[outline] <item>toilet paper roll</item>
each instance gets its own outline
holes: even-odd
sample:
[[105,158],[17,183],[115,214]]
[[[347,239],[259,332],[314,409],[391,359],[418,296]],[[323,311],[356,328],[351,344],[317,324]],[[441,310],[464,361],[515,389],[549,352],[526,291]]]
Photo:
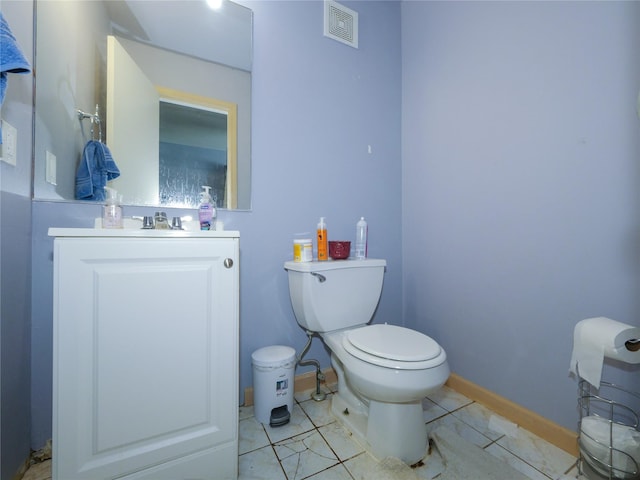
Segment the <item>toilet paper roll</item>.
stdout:
[[632,364],[640,364],[640,328],[613,320],[605,317],[597,317],[583,320],[577,323],[574,329],[574,341],[570,367],[570,372],[578,375],[593,385],[599,388],[600,384],[603,364],[606,357]]
[[640,462],[640,432],[630,426],[613,423],[606,419],[601,417],[591,415],[584,417],[581,421],[579,445],[587,462],[596,470],[608,478],[609,468],[605,468],[608,464],[614,468],[615,478],[637,478],[638,466]]

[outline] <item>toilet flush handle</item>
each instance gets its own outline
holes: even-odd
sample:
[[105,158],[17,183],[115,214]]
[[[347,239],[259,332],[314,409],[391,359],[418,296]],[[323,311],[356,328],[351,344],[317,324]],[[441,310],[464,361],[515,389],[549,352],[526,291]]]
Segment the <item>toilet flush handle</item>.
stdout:
[[320,283],[322,283],[326,281],[326,277],[323,275],[316,272],[310,272],[312,276],[313,276],[317,277]]

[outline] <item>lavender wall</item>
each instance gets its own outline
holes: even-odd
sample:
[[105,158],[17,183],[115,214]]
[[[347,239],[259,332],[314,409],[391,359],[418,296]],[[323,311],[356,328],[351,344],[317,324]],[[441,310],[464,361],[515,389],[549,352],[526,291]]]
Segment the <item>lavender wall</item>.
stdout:
[[[640,2],[413,2],[402,2],[403,114],[403,305],[407,325],[432,335],[446,348],[454,372],[572,429],[577,424],[576,381],[568,376],[574,324],[583,318],[604,315],[636,326],[640,323],[640,123],[635,111],[640,81]],[[630,388],[640,389],[638,369],[616,366],[605,373]]]
[[31,252],[30,245],[30,221],[31,211],[30,198],[2,191],[0,195],[0,216],[2,220],[2,227],[0,231],[0,285],[1,289],[0,302],[0,479],[6,480],[13,478],[30,454],[30,340],[31,336],[30,305],[31,278],[29,269]]
[[[28,74],[18,75],[9,73],[6,94],[2,103],[1,118],[17,129],[17,157],[15,167],[0,161],[0,402],[0,480],[12,479],[30,455],[30,376],[31,280],[30,275],[31,249],[31,201],[30,197],[31,159],[32,76]],[[32,63],[32,2],[2,0],[2,12],[27,59]]]
[[[388,259],[383,296],[376,320],[408,325],[435,337],[447,350],[453,371],[570,428],[576,427],[575,381],[567,375],[573,325],[584,317],[604,315],[638,325],[640,269],[639,235],[640,125],[634,111],[640,80],[637,46],[640,42],[640,5],[636,2],[343,2],[360,13],[360,47],[357,51],[322,36],[322,1],[242,2],[255,12],[255,55],[253,77],[253,211],[221,213],[227,228],[241,231],[241,388],[251,385],[251,351],[278,342],[301,349],[306,339],[291,313],[283,262],[290,258],[293,234],[313,231],[319,216],[328,217],[330,238],[353,238],[356,219],[363,214],[370,223],[370,255]],[[51,323],[52,241],[45,235],[49,226],[89,226],[100,211],[97,205],[33,202],[32,448],[39,448],[51,435]],[[610,372],[637,389],[637,370]],[[318,341],[309,354],[328,366],[328,356]],[[17,241],[2,228],[2,249],[17,248]],[[18,174],[18,189],[27,190],[28,181]],[[146,210],[128,208],[129,216]],[[7,345],[3,336],[3,371]],[[23,352],[9,356],[21,362]]]
[[[330,239],[354,239],[356,221],[364,214],[370,225],[370,256],[387,258],[388,265],[383,295],[375,320],[401,324],[401,233],[400,92],[401,74],[400,51],[400,6],[398,2],[343,2],[360,13],[360,49],[354,49],[322,36],[323,2],[315,1],[241,2],[254,10],[254,53],[252,107],[252,212],[221,212],[226,228],[241,231],[240,380],[241,390],[252,384],[251,353],[257,348],[274,344],[290,345],[300,352],[307,338],[296,323],[290,305],[284,261],[291,259],[293,234],[313,231],[320,216],[327,216]],[[32,446],[39,448],[51,435],[51,337],[52,241],[45,235],[48,227],[90,226],[100,211],[98,206],[35,201],[33,205],[33,412]],[[309,354],[329,367],[329,357],[317,339]],[[145,209],[127,208],[125,215],[141,215]]]

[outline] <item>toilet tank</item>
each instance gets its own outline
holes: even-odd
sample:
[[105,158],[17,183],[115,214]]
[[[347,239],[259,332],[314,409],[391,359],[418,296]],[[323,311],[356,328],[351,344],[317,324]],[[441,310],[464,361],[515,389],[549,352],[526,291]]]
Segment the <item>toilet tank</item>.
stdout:
[[386,261],[379,259],[349,260],[341,260],[317,262],[285,262],[284,266],[288,273],[290,298],[297,321],[302,328],[313,332],[326,332],[369,323],[378,304],[382,288]]

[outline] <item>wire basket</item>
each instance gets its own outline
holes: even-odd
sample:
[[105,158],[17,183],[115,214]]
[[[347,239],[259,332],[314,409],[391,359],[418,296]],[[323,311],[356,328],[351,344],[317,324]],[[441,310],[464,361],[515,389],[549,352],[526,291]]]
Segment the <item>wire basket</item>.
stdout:
[[584,380],[580,380],[578,403],[580,415],[578,444],[580,452],[578,463],[580,473],[591,479],[616,479],[635,480],[640,479],[640,433],[639,428],[640,416],[636,405],[640,405],[640,394],[628,390],[608,382],[601,382],[599,390]]

